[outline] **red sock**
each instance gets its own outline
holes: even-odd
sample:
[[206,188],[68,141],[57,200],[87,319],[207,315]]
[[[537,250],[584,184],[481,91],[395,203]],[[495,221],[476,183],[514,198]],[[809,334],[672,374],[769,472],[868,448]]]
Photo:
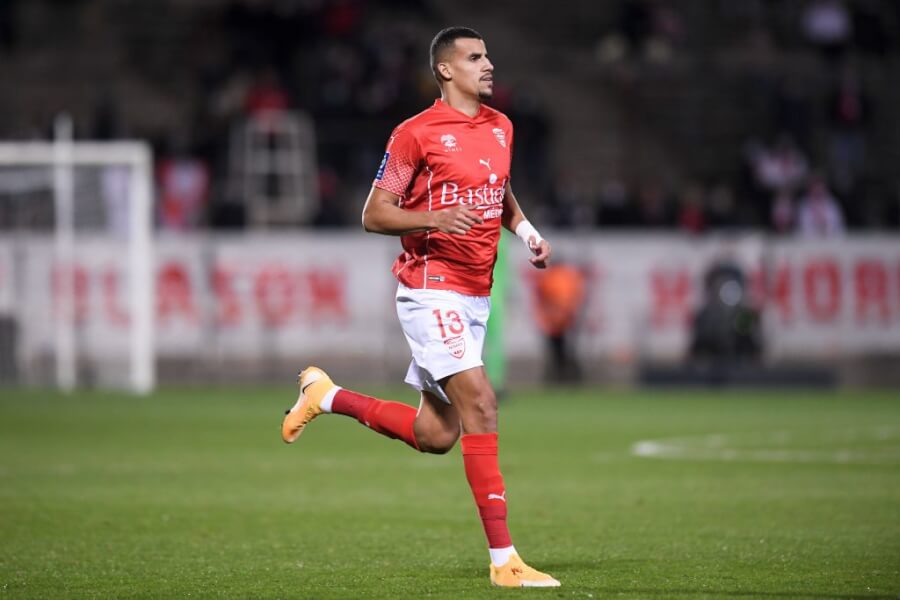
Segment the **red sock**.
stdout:
[[468,434],[462,436],[461,444],[466,475],[473,494],[490,548],[503,548],[513,545],[507,526],[507,508],[504,482],[498,466],[498,433]]
[[416,408],[402,403],[381,400],[348,390],[342,389],[335,394],[331,408],[333,413],[342,414],[354,417],[361,423],[373,430],[392,439],[399,439],[418,450],[413,427],[417,412]]

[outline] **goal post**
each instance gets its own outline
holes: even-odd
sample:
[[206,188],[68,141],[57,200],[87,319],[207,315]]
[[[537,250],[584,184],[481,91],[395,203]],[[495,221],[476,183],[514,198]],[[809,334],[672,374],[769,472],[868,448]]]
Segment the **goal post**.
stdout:
[[[71,262],[78,254],[82,236],[77,223],[82,196],[99,207],[100,183],[88,190],[76,190],[76,170],[90,168],[99,169],[119,167],[127,172],[125,220],[118,235],[107,228],[100,233],[92,232],[94,238],[124,237],[127,256],[121,257],[127,283],[127,376],[116,383],[138,394],[146,394],[155,387],[154,317],[155,305],[153,244],[152,153],[147,143],[140,141],[93,142],[72,140],[70,119],[64,117],[57,120],[55,141],[0,142],[0,171],[13,174],[47,170],[46,194],[52,196],[52,218],[48,219],[52,226],[53,285],[54,289],[53,356],[55,383],[62,390],[71,390],[83,384],[79,379],[80,346],[77,342],[76,295],[76,274]],[[22,231],[28,227],[15,230],[24,238],[31,239],[34,232]],[[18,284],[10,295],[25,295]],[[5,190],[15,203],[17,190]],[[19,304],[30,302],[30,298],[19,298]],[[14,277],[20,283],[23,277],[19,274]],[[0,181],[0,195],[5,192]],[[102,386],[104,378],[97,378]],[[23,197],[20,202],[30,201]]]

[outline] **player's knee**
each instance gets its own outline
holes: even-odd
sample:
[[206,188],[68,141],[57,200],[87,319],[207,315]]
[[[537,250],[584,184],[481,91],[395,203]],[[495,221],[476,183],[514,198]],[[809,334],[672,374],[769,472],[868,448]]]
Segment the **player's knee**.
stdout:
[[423,452],[437,454],[445,454],[453,448],[459,438],[460,432],[458,426],[456,429],[444,430],[431,432],[427,435],[419,436],[423,439],[417,439],[419,449]]

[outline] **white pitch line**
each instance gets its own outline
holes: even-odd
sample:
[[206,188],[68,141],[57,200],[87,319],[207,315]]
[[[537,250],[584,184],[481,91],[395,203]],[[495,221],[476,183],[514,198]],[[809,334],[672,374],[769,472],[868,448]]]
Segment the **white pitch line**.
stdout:
[[[784,448],[785,444],[809,442],[809,437],[798,438],[796,432],[777,431],[771,432],[716,433],[697,436],[638,441],[630,447],[632,455],[640,457],[674,460],[793,463],[859,464],[900,464],[900,446],[865,449],[835,448],[818,450],[814,449]],[[900,428],[883,426],[865,430],[817,431],[818,437],[812,441],[819,443],[845,443],[853,441],[883,441],[900,440]]]

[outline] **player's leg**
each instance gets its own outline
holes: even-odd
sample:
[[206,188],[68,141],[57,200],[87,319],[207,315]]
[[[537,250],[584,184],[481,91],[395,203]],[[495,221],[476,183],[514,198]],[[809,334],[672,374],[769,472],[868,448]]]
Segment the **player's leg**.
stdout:
[[451,403],[456,409],[459,415],[463,434],[488,434],[497,432],[497,400],[483,365],[462,371],[449,376],[442,381],[443,387]]
[[285,442],[290,443],[296,440],[310,421],[323,413],[341,414],[355,418],[370,429],[388,437],[401,440],[417,450],[434,453],[445,453],[455,444],[459,436],[459,417],[453,407],[430,392],[423,391],[419,409],[403,403],[379,399],[339,387],[321,369],[311,366],[299,375],[301,394],[294,407],[288,411],[283,422],[282,435]]
[[443,454],[453,448],[459,438],[461,430],[459,416],[455,408],[450,404],[431,392],[422,391],[419,410],[415,420],[414,429],[416,439],[419,449],[424,452]]
[[417,411],[414,407],[403,403],[383,400],[341,388],[335,384],[325,372],[316,367],[309,367],[300,373],[299,379],[300,395],[293,408],[287,411],[282,426],[282,437],[285,442],[292,443],[300,436],[308,423],[321,414],[332,412],[354,417],[361,423],[383,435],[406,442],[410,446],[418,449],[413,428]]
[[518,555],[512,543],[507,524],[507,500],[505,484],[499,468],[497,422],[497,401],[484,367],[476,367],[453,374],[443,380],[444,390],[458,413],[463,432],[461,443],[465,472],[487,537],[491,559],[491,581],[496,585],[512,587],[555,587],[560,585],[557,580],[526,565]]

